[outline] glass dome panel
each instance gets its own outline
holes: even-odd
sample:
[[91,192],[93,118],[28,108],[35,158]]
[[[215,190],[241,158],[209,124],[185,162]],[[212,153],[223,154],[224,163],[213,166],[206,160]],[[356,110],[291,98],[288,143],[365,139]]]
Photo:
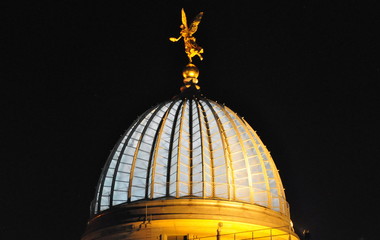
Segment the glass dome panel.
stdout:
[[162,103],[150,109],[138,118],[119,140],[108,159],[98,184],[93,206],[92,213],[96,214],[117,205],[143,200],[147,201],[162,198],[197,198],[220,199],[257,204],[288,215],[287,205],[281,180],[272,158],[256,133],[245,120],[241,118],[229,108],[203,97],[189,99],[179,98]]

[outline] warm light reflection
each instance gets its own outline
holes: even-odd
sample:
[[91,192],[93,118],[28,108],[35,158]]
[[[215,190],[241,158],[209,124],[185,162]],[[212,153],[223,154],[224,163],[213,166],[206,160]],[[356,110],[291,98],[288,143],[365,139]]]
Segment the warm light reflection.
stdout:
[[[232,239],[237,240],[249,239],[274,240],[299,240],[293,232],[289,230],[289,226],[272,227],[272,228],[262,225],[256,225],[237,222],[218,220],[187,219],[174,220],[159,220],[146,224],[142,222],[136,223],[134,225],[134,229],[141,229],[147,231],[156,231],[160,233],[161,239],[166,240],[175,239],[174,236],[178,239],[183,239],[183,236],[187,236],[189,240],[215,240],[216,238],[218,227],[219,229],[220,239],[224,240],[228,240]],[[139,234],[144,234],[143,232]]]

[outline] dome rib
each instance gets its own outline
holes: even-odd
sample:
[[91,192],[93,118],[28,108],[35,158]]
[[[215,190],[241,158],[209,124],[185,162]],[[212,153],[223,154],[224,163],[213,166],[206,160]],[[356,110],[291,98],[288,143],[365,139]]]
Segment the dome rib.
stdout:
[[192,100],[190,100],[189,103],[189,122],[188,126],[189,136],[189,149],[190,147],[189,156],[189,182],[190,186],[189,187],[189,191],[188,191],[190,196],[193,196],[193,172],[194,160],[193,153],[194,149],[193,144],[193,111]]
[[175,126],[177,125],[177,121],[178,119],[179,113],[182,108],[183,101],[181,101],[177,109],[173,119],[173,123],[170,136],[170,141],[168,151],[168,160],[166,182],[166,197],[169,197],[170,195],[170,184],[171,168],[172,158],[174,139],[175,134],[176,130]]
[[[148,171],[146,171],[146,182],[145,195],[145,199],[149,199],[149,190],[151,193],[151,199],[153,194],[153,191],[151,187],[155,185],[150,183],[150,180],[153,184],[154,181],[155,171],[157,152],[159,144],[160,138],[162,131],[161,132],[164,120],[165,122],[165,118],[162,118],[159,124],[157,129],[160,129],[155,133],[152,146],[150,153],[148,165]],[[165,114],[166,115],[167,114],[169,110],[167,110]],[[153,167],[152,164],[152,158],[153,160]]]
[[[154,186],[156,171],[158,152],[162,137],[163,130],[165,127],[168,116],[173,107],[177,101],[173,101],[168,108],[165,113],[159,125],[159,130],[156,132],[154,140],[154,145],[153,145],[151,154],[150,158],[150,164],[147,169],[151,169],[151,172],[147,170],[147,178],[146,185],[150,187],[146,187],[146,199],[150,198],[150,199],[154,198]],[[149,181],[149,175],[151,175],[151,181]],[[153,164],[153,168],[150,168],[151,164]],[[151,162],[152,158],[154,162]],[[150,195],[148,191],[148,189],[150,191]]]
[[[214,198],[215,196],[215,177],[213,159],[214,159],[213,154],[212,142],[211,138],[210,127],[208,121],[206,112],[203,106],[203,104],[202,106],[198,100],[197,102],[198,105],[201,109],[201,113],[202,111],[203,118],[199,117],[200,122],[204,124],[206,133],[206,137],[208,145],[208,151],[210,163],[210,172],[211,178],[210,176],[211,188],[211,197]],[[206,174],[205,167],[207,163],[205,161],[206,157],[204,149],[205,147],[206,146],[202,145],[202,154],[203,166],[202,164],[203,169],[204,183],[203,187],[204,186],[206,185]],[[206,195],[205,190],[203,193],[203,197],[207,197],[204,195]],[[199,107],[198,109],[198,114],[199,112]],[[200,113],[199,116],[201,116]]]
[[245,120],[241,118],[229,108],[201,96],[188,96],[161,103],[155,107],[151,108],[139,117],[119,140],[110,155],[99,181],[95,198],[92,207],[92,213],[96,214],[115,206],[143,200],[147,201],[163,198],[198,198],[228,200],[260,205],[282,213],[288,216],[288,206],[286,202],[281,180],[271,156],[257,135]]
[[[141,140],[144,135],[144,133],[149,124],[149,123],[156,113],[160,107],[154,107],[149,110],[144,115],[140,117],[140,120],[134,127],[130,132],[127,139],[126,139],[122,149],[120,152],[123,153],[127,147],[129,145],[127,144],[139,126],[146,118],[150,113],[151,115],[148,121],[145,126],[144,130],[141,132],[140,139],[137,144],[138,144],[138,146],[141,144]],[[121,161],[123,154],[120,154],[117,159],[115,168],[114,169],[113,178],[110,192],[109,207],[112,207],[114,199],[115,187],[118,171]],[[133,168],[134,170],[133,160],[131,170],[129,174],[129,178],[128,193],[130,192],[131,183],[132,183],[131,177],[133,176]],[[130,202],[130,194],[126,195],[128,196],[127,201]],[[139,148],[139,147],[136,147],[135,154]],[[152,113],[153,109],[155,109],[154,111],[156,112]],[[160,104],[163,105],[164,103]]]
[[184,114],[186,107],[187,100],[186,99],[183,103],[183,104],[181,107],[181,116],[179,126],[179,133],[178,138],[177,149],[176,172],[176,179],[175,183],[176,187],[176,193],[175,197],[177,198],[180,197],[180,190],[179,192],[180,187],[179,185],[180,183],[179,178],[180,180],[180,175],[181,157],[181,153],[182,147],[181,149],[183,130],[184,118]]
[[[233,124],[234,122],[232,118],[225,108],[223,108],[225,107],[221,108],[224,112],[225,115],[229,120],[235,132],[238,139],[238,142],[244,158],[245,167],[246,173],[247,171],[247,176],[251,176],[251,173],[248,161],[247,153],[241,136],[240,133],[237,128],[236,124]],[[249,200],[252,201],[253,201],[253,190],[252,179],[248,177],[247,180],[248,180],[249,192]]]
[[235,197],[230,195],[234,195],[234,190],[235,186],[231,172],[231,170],[233,171],[232,165],[231,162],[231,158],[229,145],[227,141],[227,137],[225,134],[225,130],[223,126],[220,121],[220,117],[219,116],[211,105],[208,101],[204,101],[211,111],[214,117],[218,127],[220,135],[221,133],[222,135],[221,139],[222,147],[224,152],[225,160],[226,171],[227,187],[227,199],[232,200],[230,199],[235,199]]
[[[127,202],[131,202],[131,192],[134,180],[135,175],[136,164],[137,158],[141,144],[143,143],[142,141],[145,136],[145,132],[146,132],[148,128],[150,123],[155,116],[155,114],[159,111],[160,107],[164,104],[163,102],[160,106],[155,109],[154,113],[152,113],[142,131],[137,142],[137,146],[135,147],[130,174],[129,175],[129,182],[127,190]],[[111,192],[111,196],[110,203],[113,203],[114,189],[114,187],[116,183],[116,177],[114,177],[112,184]],[[121,158],[120,157],[115,168],[115,172],[117,170],[120,163]]]
[[[199,134],[200,148],[201,156],[204,156],[204,145],[202,135],[203,130],[202,125],[202,120],[199,107],[200,105],[198,100],[195,101],[196,105],[196,109],[198,118]],[[202,189],[205,189],[205,164],[204,157],[201,158],[202,168]],[[204,191],[202,191],[202,197],[205,197]]]
[[[275,180],[272,181],[276,184],[277,194],[275,194],[284,199],[285,199],[285,194],[281,179],[277,169],[273,161],[266,159],[265,161],[267,162],[270,167],[269,171],[273,174],[273,177],[271,177],[266,168],[265,164],[263,163],[265,167],[266,181],[268,181],[267,188],[271,190],[270,184],[269,182],[271,178]],[[248,130],[247,132],[257,141],[257,145],[261,145],[263,150],[265,154],[264,157],[260,155],[263,162],[265,157],[271,155],[259,137],[256,133],[244,119],[241,120],[246,124],[244,124]],[[289,215],[289,207],[287,202],[283,201],[279,198],[278,210],[281,212],[285,212],[286,215]],[[268,202],[273,203],[273,199],[273,195],[269,195],[270,193],[268,192],[268,198],[272,200]],[[272,204],[268,207],[274,208],[276,211],[277,209],[273,207],[273,204]]]
[[[156,129],[151,127],[151,125],[155,117],[158,117],[158,114],[167,103],[165,102],[159,105],[155,111],[151,116],[145,126],[137,143],[134,154],[132,164],[132,169],[129,180],[128,192],[128,202],[131,202],[133,197],[138,197],[140,195],[132,194],[132,188],[140,188],[144,189],[144,193],[146,192],[147,186],[143,187],[139,186],[140,185],[134,184],[139,181],[137,180],[142,178],[142,176],[138,176],[138,170],[145,171],[140,165],[136,166],[137,162],[141,163],[142,165],[148,160],[143,158],[147,150],[141,150],[142,144],[148,145],[148,148],[153,149],[156,143],[154,141],[148,142],[150,141],[144,141],[145,138],[152,138],[152,136],[146,133],[148,129],[155,129],[157,134],[158,125]],[[151,168],[147,168],[148,172],[152,169]],[[148,157],[149,158],[151,157],[151,153]],[[143,199],[145,196],[142,198],[141,197],[138,199]],[[163,110],[164,113],[167,110]],[[136,193],[138,191],[133,191]],[[145,175],[144,173],[141,174]]]
[[[139,125],[144,119],[146,115],[147,115],[152,111],[150,110],[156,108],[154,107],[153,107],[147,111],[140,117],[134,121],[134,122],[126,132],[119,140],[112,151],[108,160],[106,163],[105,167],[103,169],[102,174],[100,180],[98,184],[97,193],[95,204],[94,206],[93,204],[94,209],[98,212],[102,211],[101,204],[98,204],[103,202],[103,196],[105,188],[104,187],[105,181],[107,177],[108,169],[109,169],[113,159],[113,157],[117,152],[117,151],[122,144],[122,146],[122,148],[120,152],[124,152],[124,151],[127,146],[128,145],[122,143],[124,139],[125,141],[123,142],[128,142],[134,132]],[[122,154],[120,154],[117,161],[117,165],[118,165],[122,156]],[[116,170],[116,166],[114,172],[113,176],[115,176]],[[109,206],[107,207],[111,207],[110,200],[108,204]],[[128,135],[127,139],[124,138]]]

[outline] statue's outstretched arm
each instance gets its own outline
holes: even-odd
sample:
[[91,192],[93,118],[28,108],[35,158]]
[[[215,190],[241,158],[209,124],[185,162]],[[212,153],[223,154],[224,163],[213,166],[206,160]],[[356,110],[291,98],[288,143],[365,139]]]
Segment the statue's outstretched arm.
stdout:
[[170,37],[169,40],[173,42],[175,42],[179,41],[182,37],[182,36],[181,34],[178,38]]

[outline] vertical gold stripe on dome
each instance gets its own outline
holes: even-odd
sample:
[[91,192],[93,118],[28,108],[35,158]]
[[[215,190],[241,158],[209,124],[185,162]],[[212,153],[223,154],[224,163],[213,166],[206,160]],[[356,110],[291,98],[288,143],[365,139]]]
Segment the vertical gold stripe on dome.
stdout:
[[[267,196],[267,203],[269,208],[272,209],[271,195],[269,182],[268,179],[267,169],[264,163],[264,159],[263,158],[256,142],[254,141],[253,140],[253,144],[260,162],[262,169],[262,171],[264,175],[264,179],[266,187],[265,192],[266,190]],[[254,136],[251,134],[255,132],[253,130],[250,126],[246,121],[240,119],[242,118],[238,118],[243,124],[246,129],[246,132],[250,135],[252,140],[261,139],[257,136],[258,135]],[[265,148],[264,144],[263,146],[262,144],[263,148]],[[252,132],[249,130],[252,129]],[[259,144],[261,142],[260,140]]]
[[193,194],[193,121],[192,117],[193,119],[192,113],[193,115],[192,108],[192,99],[190,99],[189,102],[189,108],[188,112],[189,120],[188,118],[189,124],[188,122],[189,132],[189,156],[189,178],[188,195],[192,196]]
[[212,106],[208,100],[203,101],[207,104],[211,111],[214,117],[218,127],[220,135],[221,134],[222,134],[221,141],[222,142],[225,159],[227,169],[226,170],[227,179],[228,199],[231,200],[235,200],[235,187],[233,173],[232,175],[233,170],[231,157],[232,159],[231,153],[223,125],[220,121],[219,115],[217,114]]
[[[152,165],[151,178],[150,200],[154,198],[154,189],[155,179],[156,167],[158,151],[160,144],[162,133],[166,123],[167,118],[173,106],[177,101],[173,101],[168,108],[162,120],[161,125],[158,131],[158,134],[157,139],[154,145],[151,146],[154,147],[153,161]],[[148,171],[147,176],[149,173],[149,168]],[[148,187],[148,183],[146,187],[147,189]],[[148,175],[147,178],[148,180]]]
[[[119,140],[112,151],[104,168],[103,169],[98,185],[99,190],[96,195],[97,206],[95,210],[94,208],[94,213],[100,212],[101,211],[100,207],[102,202],[101,197],[102,197],[105,179],[107,176],[108,171],[112,161],[114,161],[114,156],[119,146],[123,141],[124,138],[126,138],[124,143],[120,151],[119,155],[115,161],[120,161],[118,160],[122,158],[122,156],[127,144],[126,144],[129,140],[129,139],[138,125],[151,111],[151,109],[147,111],[132,124],[130,129],[128,129],[125,133]],[[108,204],[109,206],[113,206],[109,203]],[[115,167],[114,171],[116,169],[116,165],[115,163]]]
[[[137,128],[144,120],[155,108],[157,109],[157,107],[154,107],[147,111],[140,117],[137,119],[132,128],[130,133],[128,129],[125,136],[128,134],[128,135],[120,152],[116,162],[112,179],[112,184],[110,189],[110,193],[109,198],[110,196],[109,203],[109,207],[113,206],[113,190],[119,165],[126,149],[129,141],[132,136]],[[110,155],[110,159],[109,163],[106,167],[105,169],[105,173],[104,177],[102,181],[102,186],[101,191],[99,197],[99,203],[101,203],[101,199],[104,186],[104,182],[106,177],[107,177],[107,173],[109,169],[109,167],[113,159],[115,152],[116,152],[119,145],[122,141],[124,137],[122,137],[120,141],[116,146],[115,151],[114,153]],[[100,209],[101,204],[99,204],[98,212]],[[128,200],[128,195],[127,198]]]
[[[198,105],[201,109],[202,110],[203,120],[206,127],[207,137],[209,148],[210,157],[211,179],[211,197],[214,198],[215,196],[215,179],[214,160],[213,151],[211,135],[210,131],[210,127],[208,123],[208,120],[206,112],[203,106],[200,101],[198,101]],[[203,166],[203,177],[205,176],[204,165]],[[203,150],[203,146],[202,144],[202,148]],[[205,191],[205,190],[206,189],[202,190]],[[203,159],[203,154],[202,157]]]
[[135,149],[134,156],[132,162],[131,171],[129,176],[129,180],[128,191],[127,190],[128,196],[128,202],[130,202],[132,197],[132,189],[133,183],[134,171],[136,166],[136,162],[139,151],[139,149],[141,145],[142,140],[148,127],[149,127],[150,123],[156,115],[159,110],[167,103],[165,102],[158,106],[152,115],[149,119],[144,127],[143,131],[141,133],[139,140]]
[[[239,130],[238,130],[234,121],[229,114],[229,112],[223,108],[222,109],[230,121],[234,129],[239,140],[239,143],[242,149],[243,154],[245,162],[247,172],[248,176],[249,190],[250,201],[253,202],[253,189],[250,165],[248,160],[247,151],[245,147],[244,143],[240,134]],[[231,111],[231,115],[232,113],[237,120],[239,118],[236,114]]]
[[279,175],[278,171],[274,163],[274,161],[270,154],[268,150],[265,146],[261,140],[254,131],[247,123],[247,124],[253,133],[256,134],[256,138],[263,147],[264,151],[269,158],[269,161],[268,161],[272,170],[275,180],[276,184],[276,188],[277,186],[279,192],[280,208],[280,212],[284,213],[288,216],[290,215],[286,200],[285,194],[281,179]]
[[199,128],[200,141],[201,151],[202,172],[202,195],[201,197],[205,198],[205,171],[204,154],[204,148],[202,134],[202,128],[201,117],[199,107],[199,102],[195,97],[194,102],[196,105],[197,113]]
[[186,107],[187,100],[186,98],[183,102],[181,115],[180,116],[180,120],[179,133],[177,151],[177,168],[176,177],[177,175],[176,182],[176,198],[180,197],[180,190],[179,186],[180,180],[180,164],[181,144],[182,136],[183,118]]
[[181,106],[183,105],[183,101],[180,101],[175,111],[175,114],[173,120],[172,128],[170,136],[170,140],[168,152],[168,166],[166,176],[166,197],[169,197],[170,195],[170,189],[171,181],[170,183],[171,174],[172,158],[173,150],[174,138],[176,131],[176,127],[180,110],[181,110]]
[[[156,152],[157,146],[157,141],[159,144],[160,140],[160,133],[159,129],[161,129],[163,122],[164,118],[161,118],[160,124],[159,122],[156,132],[155,130],[155,132],[153,140],[151,147],[148,163],[147,170],[146,168],[145,193],[145,199],[151,198],[149,196],[149,183],[150,181],[151,183],[154,178],[155,173],[154,170],[153,165],[155,168],[153,161],[154,153]],[[151,182],[150,180],[150,175],[151,176]]]

